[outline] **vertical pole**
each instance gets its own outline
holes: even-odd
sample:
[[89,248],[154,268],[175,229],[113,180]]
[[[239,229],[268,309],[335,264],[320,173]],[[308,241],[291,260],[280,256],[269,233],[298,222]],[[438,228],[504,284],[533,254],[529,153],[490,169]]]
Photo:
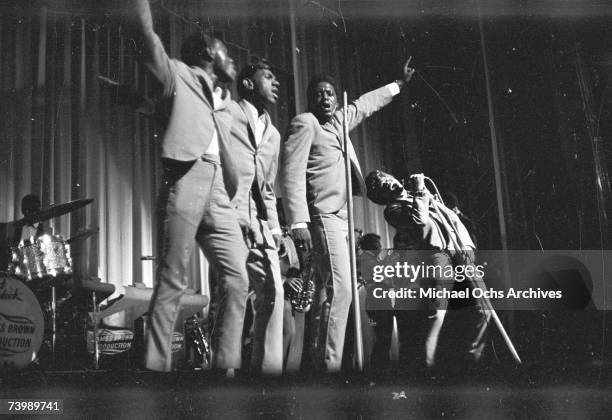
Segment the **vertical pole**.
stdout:
[[291,46],[292,64],[294,88],[295,112],[298,115],[301,111],[300,71],[299,64],[299,60],[297,46],[297,40],[296,17],[294,0],[289,0]]
[[477,0],[479,29],[480,31],[480,37],[485,79],[488,108],[492,150],[495,179],[499,225],[501,241],[501,246],[504,251],[508,249],[507,236],[507,231],[503,198],[503,185],[501,169],[501,162],[499,153],[499,149],[495,126],[495,119],[487,56],[483,22],[480,7],[479,1]]
[[359,298],[357,276],[355,248],[355,234],[354,229],[353,206],[352,188],[351,165],[349,154],[347,112],[347,107],[348,103],[346,90],[343,95],[343,142],[347,199],[349,251],[353,309],[355,332],[355,355],[358,372],[363,372],[363,345],[360,302]]
[[[512,283],[507,252],[508,248],[508,242],[506,220],[503,197],[503,178],[501,160],[495,124],[495,118],[488,63],[483,21],[480,6],[479,0],[476,1],[478,12],[478,19],[485,80],[489,118],[489,122],[495,179],[499,227],[500,231],[501,247],[503,254],[502,260],[504,277],[504,284],[506,288],[510,288]],[[514,334],[514,316],[511,311],[508,316],[510,331]],[[496,314],[494,319],[498,322],[497,316]],[[509,350],[514,350],[512,345]],[[501,326],[501,322],[497,325]]]
[[98,321],[98,316],[97,303],[96,292],[92,290],[92,302],[93,310],[92,308],[93,318],[93,334],[94,356],[94,369],[99,369],[99,350],[98,327],[97,329]]
[[51,305],[52,315],[51,313],[52,319],[52,341],[51,345],[52,357],[52,364],[55,368],[56,358],[56,345],[57,329],[56,324],[57,326],[56,309],[56,290],[55,286],[51,286]]

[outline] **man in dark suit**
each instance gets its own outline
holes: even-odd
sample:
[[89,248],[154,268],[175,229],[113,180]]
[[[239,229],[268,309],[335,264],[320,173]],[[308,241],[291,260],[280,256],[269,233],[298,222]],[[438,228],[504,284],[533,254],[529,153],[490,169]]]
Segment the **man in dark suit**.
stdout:
[[[429,275],[422,275],[415,279],[395,279],[394,286],[397,290],[403,287],[434,288],[439,291],[451,291],[458,283],[467,285],[473,282],[477,285],[477,276],[470,277],[458,272],[458,276],[453,276],[453,267],[473,265],[476,247],[468,231],[456,213],[447,207],[425,187],[424,177],[422,173],[410,175],[410,189],[405,189],[401,183],[392,176],[381,171],[376,171],[369,174],[366,178],[368,198],[377,204],[386,205],[384,213],[385,220],[398,231],[394,239],[394,249],[412,250],[398,257],[400,262],[415,265],[425,263],[429,266],[438,267],[439,271],[431,270]],[[404,307],[396,303],[396,316],[400,338],[400,360],[412,368],[435,366],[438,343],[447,312],[448,299],[444,297],[432,299],[426,298],[409,300],[417,307]],[[466,332],[466,341],[470,341],[468,350],[471,360],[478,361],[482,355],[485,342],[483,333],[488,324],[490,316],[482,309],[486,307],[484,300],[477,300],[475,304],[478,320],[474,330]],[[398,261],[389,259],[385,264],[392,265]]]
[[253,304],[254,314],[254,335],[251,365],[252,370],[268,374],[282,374],[283,289],[277,247],[281,240],[281,232],[278,220],[274,188],[280,144],[280,134],[272,123],[266,107],[277,102],[279,84],[269,65],[264,61],[246,66],[237,77],[237,89],[241,100],[230,103],[224,116],[232,119],[222,124],[228,128],[234,159],[241,164],[236,168],[240,186],[231,203],[236,209],[249,251],[247,266],[251,286],[255,293]]
[[163,96],[168,102],[168,121],[162,145],[164,181],[160,199],[160,255],[156,287],[151,303],[150,316],[151,329],[147,339],[145,363],[148,369],[168,372],[171,368],[171,339],[179,308],[179,301],[186,287],[186,270],[197,241],[213,268],[218,272],[220,282],[219,311],[212,339],[213,351],[213,367],[226,370],[229,376],[241,365],[241,340],[248,290],[248,279],[245,263],[248,254],[236,216],[230,202],[237,189],[237,181],[225,129],[220,128],[218,118],[225,110],[231,98],[215,85],[230,82],[235,78],[235,67],[222,41],[198,32],[185,40],[181,49],[181,61],[169,58],[159,38],[154,31],[150,7],[147,0],[130,0],[129,4],[136,16],[136,36],[142,61],[161,83]]
[[[313,309],[313,354],[315,367],[329,371],[340,371],[348,313],[352,297],[347,237],[348,231],[346,204],[345,170],[342,146],[342,110],[338,107],[337,90],[332,77],[316,77],[310,82],[307,91],[309,112],[298,115],[291,121],[287,136],[281,148],[281,189],[287,218],[297,245],[308,251],[312,248],[320,280],[318,301]],[[347,126],[350,131],[373,113],[390,103],[392,99],[411,78],[414,70],[408,67],[408,61],[403,70],[403,79],[365,94],[347,106],[348,117]],[[363,185],[363,179],[353,146],[349,140],[348,149],[353,174],[359,186]]]

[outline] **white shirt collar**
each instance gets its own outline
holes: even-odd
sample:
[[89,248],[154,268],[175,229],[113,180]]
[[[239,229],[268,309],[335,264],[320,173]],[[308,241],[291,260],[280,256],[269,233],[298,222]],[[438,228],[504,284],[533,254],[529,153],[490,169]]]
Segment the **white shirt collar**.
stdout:
[[263,122],[265,122],[265,112],[260,116],[258,111],[256,107],[246,99],[243,99],[244,102],[246,107],[250,113],[250,114],[255,122],[259,119]]

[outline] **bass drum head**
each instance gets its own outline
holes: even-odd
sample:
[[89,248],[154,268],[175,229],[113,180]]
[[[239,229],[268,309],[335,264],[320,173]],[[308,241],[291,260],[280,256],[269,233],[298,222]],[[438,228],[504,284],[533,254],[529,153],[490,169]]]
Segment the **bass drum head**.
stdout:
[[12,276],[0,272],[0,374],[28,366],[36,357],[42,343],[44,330],[44,320],[42,310],[36,297],[26,284]]

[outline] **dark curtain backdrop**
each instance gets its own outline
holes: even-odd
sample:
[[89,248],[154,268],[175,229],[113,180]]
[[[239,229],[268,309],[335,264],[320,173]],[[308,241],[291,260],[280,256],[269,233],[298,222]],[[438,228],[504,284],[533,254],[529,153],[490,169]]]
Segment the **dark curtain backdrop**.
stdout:
[[[442,190],[452,190],[459,196],[464,211],[478,223],[481,248],[498,249],[500,239],[480,34],[475,4],[463,7],[458,15],[435,8],[401,8],[398,3],[382,15],[371,16],[346,7],[360,2],[245,1],[153,1],[156,28],[172,57],[177,55],[183,38],[199,28],[216,31],[224,38],[239,67],[255,56],[268,58],[281,82],[281,97],[271,116],[282,133],[293,115],[306,109],[305,84],[314,73],[332,73],[351,99],[398,78],[405,58],[411,56],[418,71],[408,88],[385,109],[369,119],[351,134],[365,173],[381,167],[403,178],[420,170],[431,176]],[[155,123],[126,106],[116,105],[96,77],[102,74],[153,96],[155,83],[133,58],[132,44],[121,25],[120,2],[53,0],[32,2],[8,1],[0,4],[0,108],[0,223],[20,218],[20,197],[31,192],[41,195],[43,205],[90,197],[96,199],[92,205],[50,222],[57,233],[70,238],[78,229],[99,226],[100,234],[73,246],[75,267],[79,276],[95,276],[119,286],[142,282],[153,285],[153,262],[140,262],[140,256],[156,254],[155,203],[160,176],[157,150],[164,132]],[[488,53],[496,131],[501,154],[503,198],[510,249],[594,249],[607,247],[611,231],[606,217],[610,209],[609,176],[612,124],[609,81],[612,67],[612,33],[606,6],[600,6],[601,13],[588,12],[554,17],[541,12],[532,15],[498,8],[484,15],[484,34]],[[392,234],[381,216],[381,208],[356,197],[356,227],[383,235],[383,245],[391,245]],[[206,261],[195,257],[190,287],[206,290]],[[291,48],[291,4],[295,12],[296,46]]]
[[[500,150],[501,192],[510,249],[607,249],[610,243],[610,177],[612,125],[612,6],[599,2],[540,2],[531,8],[527,3],[483,2],[483,33],[480,28],[475,2],[370,1],[154,0],[155,25],[171,56],[177,56],[183,38],[198,28],[219,31],[240,67],[253,56],[268,57],[281,81],[281,97],[271,116],[282,134],[292,116],[305,110],[305,87],[313,73],[332,73],[351,99],[398,78],[406,56],[411,56],[418,72],[406,91],[351,134],[365,173],[381,167],[402,178],[421,170],[434,179],[441,189],[456,192],[464,211],[477,222],[480,249],[501,248],[490,126],[494,128]],[[156,254],[155,205],[160,178],[158,147],[164,132],[155,123],[126,106],[117,106],[96,79],[99,73],[153,95],[155,83],[133,58],[132,47],[121,26],[120,1],[62,0],[4,0],[0,8],[0,223],[20,218],[19,199],[28,192],[40,195],[44,205],[91,197],[94,204],[50,222],[57,233],[69,238],[80,228],[99,226],[99,235],[72,246],[77,276],[95,276],[119,288],[139,282],[153,285],[153,262],[140,262],[140,256]],[[534,312],[520,312],[510,325],[523,356],[539,361],[588,360],[606,355],[605,328],[609,323],[604,313],[584,312],[550,317]],[[392,237],[379,208],[357,197],[355,226],[366,232],[378,232],[389,247]],[[208,293],[207,263],[200,254],[194,258],[189,287]],[[486,40],[494,120],[489,117],[481,36]],[[291,4],[295,13],[295,49],[291,41]]]
[[[119,287],[141,282],[153,285],[154,269],[152,261],[140,261],[142,255],[156,255],[155,206],[160,177],[158,147],[164,132],[156,123],[127,106],[116,104],[96,77],[102,75],[154,96],[155,83],[134,58],[130,40],[125,35],[119,8],[86,7],[77,2],[53,1],[40,5],[36,2],[2,9],[0,21],[0,90],[3,96],[0,129],[0,223],[21,218],[19,205],[22,195],[37,193],[45,206],[83,198],[94,198],[94,204],[49,222],[56,233],[68,238],[83,228],[100,227],[100,234],[71,246],[76,275],[100,278]],[[305,94],[300,104],[295,105],[288,2],[277,2],[265,17],[246,1],[227,12],[217,4],[167,1],[154,3],[155,26],[171,56],[177,57],[182,39],[199,28],[217,31],[225,40],[239,68],[254,57],[267,57],[281,82],[281,98],[272,113],[272,119],[282,133],[296,112],[305,110]],[[324,16],[299,15],[305,5],[297,5],[297,24],[298,88],[304,93],[309,78],[316,73],[329,73],[335,76],[353,100],[367,89],[378,87],[397,78],[403,60],[399,56],[385,77],[364,83],[361,68],[363,60],[353,31],[344,31]],[[391,143],[380,126],[394,112],[387,110],[355,131],[352,136],[365,173],[392,161]],[[360,198],[356,198],[356,226],[367,232],[381,232],[385,244],[390,245],[390,235],[379,208]],[[208,267],[202,255],[194,260],[189,287],[206,292]]]

